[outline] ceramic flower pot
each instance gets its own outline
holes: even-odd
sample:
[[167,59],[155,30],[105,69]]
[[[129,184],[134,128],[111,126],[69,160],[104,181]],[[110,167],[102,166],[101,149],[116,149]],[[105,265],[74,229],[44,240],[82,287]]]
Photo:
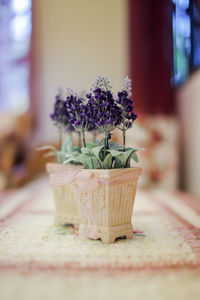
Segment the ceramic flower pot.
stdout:
[[77,208],[75,197],[75,187],[72,182],[68,183],[65,181],[66,177],[80,169],[80,166],[73,165],[67,164],[69,165],[64,165],[56,163],[47,163],[46,169],[50,177],[50,181],[53,191],[55,203],[55,224],[58,225],[71,224],[78,228],[80,220]]
[[81,169],[81,175],[77,180],[76,194],[77,204],[80,215],[79,237],[84,238],[91,238],[96,239],[100,238],[105,243],[113,243],[118,237],[125,236],[128,238],[133,238],[133,228],[131,222],[133,208],[137,185],[138,178],[141,174],[142,170],[141,168],[131,168],[127,169],[121,169],[89,170]]

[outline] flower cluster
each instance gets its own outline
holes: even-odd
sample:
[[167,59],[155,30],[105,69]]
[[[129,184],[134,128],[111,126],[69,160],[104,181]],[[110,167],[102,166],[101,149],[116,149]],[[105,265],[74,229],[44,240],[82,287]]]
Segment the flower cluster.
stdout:
[[88,106],[90,110],[92,113],[93,118],[93,122],[95,123],[97,130],[101,132],[105,132],[106,131],[108,133],[116,128],[117,124],[118,126],[122,120],[122,111],[120,107],[119,107],[114,99],[113,95],[109,90],[105,91],[100,88],[96,88],[92,91],[93,92],[86,95],[86,96],[88,100]]
[[129,99],[132,95],[132,82],[130,78],[126,77],[123,81],[122,91],[126,91],[128,95]]
[[99,76],[97,77],[96,77],[93,84],[91,89],[92,91],[99,88],[100,89],[103,91],[111,91],[111,87],[112,88],[110,84],[110,80],[109,82],[108,78]]
[[58,94],[55,100],[53,113],[50,114],[50,118],[53,120],[54,124],[58,127],[67,127],[69,123],[69,114],[67,112],[66,108],[66,104],[64,100],[62,100],[60,94]]
[[132,127],[134,121],[136,120],[137,116],[133,111],[133,101],[128,97],[128,93],[126,90],[122,90],[122,91],[118,93],[117,102],[121,108],[122,112],[122,120],[121,124],[120,129],[125,130],[126,130]]
[[125,150],[125,131],[131,128],[137,116],[133,111],[133,102],[131,99],[131,80],[127,77],[123,82],[122,90],[115,97],[112,92],[110,82],[107,78],[98,76],[95,80],[91,90],[89,93],[84,92],[76,93],[72,90],[68,89],[65,94],[62,90],[56,97],[56,100],[54,106],[54,111],[50,116],[51,118],[59,129],[64,127],[68,131],[76,131],[79,136],[82,135],[84,146],[85,144],[85,131],[97,131],[104,134],[106,149],[108,148],[108,141],[111,137],[111,133],[116,127],[123,131],[123,145]]
[[93,118],[92,111],[88,102],[87,104],[85,100],[82,96],[80,98],[75,95],[69,95],[71,96],[67,96],[66,102],[65,102],[68,115],[69,115],[69,121],[71,125],[72,126],[78,131],[90,131],[95,129],[95,121]]

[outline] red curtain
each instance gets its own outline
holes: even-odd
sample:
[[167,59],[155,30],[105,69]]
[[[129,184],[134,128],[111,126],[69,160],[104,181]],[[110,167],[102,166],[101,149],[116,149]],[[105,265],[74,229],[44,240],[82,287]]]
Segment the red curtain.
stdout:
[[134,95],[137,112],[142,113],[154,114],[158,113],[165,114],[173,113],[174,109],[173,92],[171,84],[173,65],[173,47],[172,24],[173,5],[171,0],[129,0],[129,10],[130,58],[130,75],[133,81]]

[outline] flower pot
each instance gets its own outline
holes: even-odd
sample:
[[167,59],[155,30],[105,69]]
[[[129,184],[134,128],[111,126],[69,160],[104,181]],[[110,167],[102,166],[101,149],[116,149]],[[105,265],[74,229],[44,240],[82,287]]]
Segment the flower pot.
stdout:
[[75,187],[73,183],[66,183],[66,177],[69,176],[75,172],[80,169],[80,166],[74,165],[64,165],[56,163],[47,163],[46,169],[49,174],[50,180],[51,185],[53,190],[55,205],[55,224],[58,225],[71,224],[78,228],[80,220],[77,208],[75,197]]
[[133,230],[131,222],[133,208],[138,179],[141,174],[142,168],[127,168],[129,169],[91,170],[87,170],[83,169],[80,171],[81,175],[76,180],[77,184],[76,189],[76,196],[78,209],[80,213],[80,217],[79,236],[82,238],[89,238],[96,239],[100,238],[105,243],[113,243],[119,237],[126,236],[126,238],[133,238]]

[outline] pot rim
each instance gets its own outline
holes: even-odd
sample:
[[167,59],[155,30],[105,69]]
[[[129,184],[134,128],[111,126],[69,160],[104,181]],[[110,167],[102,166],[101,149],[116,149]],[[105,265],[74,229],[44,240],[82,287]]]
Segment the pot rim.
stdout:
[[109,169],[80,169],[81,172],[91,172],[101,177],[107,178],[111,178],[116,176],[128,173],[135,173],[135,175],[139,177],[142,173],[142,168],[140,167],[129,167],[131,168],[127,168]]
[[121,168],[113,169],[83,169],[82,165],[65,164],[54,162],[56,163],[50,162],[46,164],[46,171],[50,174],[60,171],[80,168],[78,169],[82,172],[91,172],[95,174],[100,177],[107,178],[112,178],[119,175],[130,173],[135,173],[135,174],[138,178],[142,173],[142,168],[140,167]]
[[80,168],[80,165],[68,164],[64,164],[56,162],[55,163],[53,162],[48,162],[46,165],[46,170],[48,174],[51,174],[57,171],[66,170],[70,169],[68,168],[75,169]]

